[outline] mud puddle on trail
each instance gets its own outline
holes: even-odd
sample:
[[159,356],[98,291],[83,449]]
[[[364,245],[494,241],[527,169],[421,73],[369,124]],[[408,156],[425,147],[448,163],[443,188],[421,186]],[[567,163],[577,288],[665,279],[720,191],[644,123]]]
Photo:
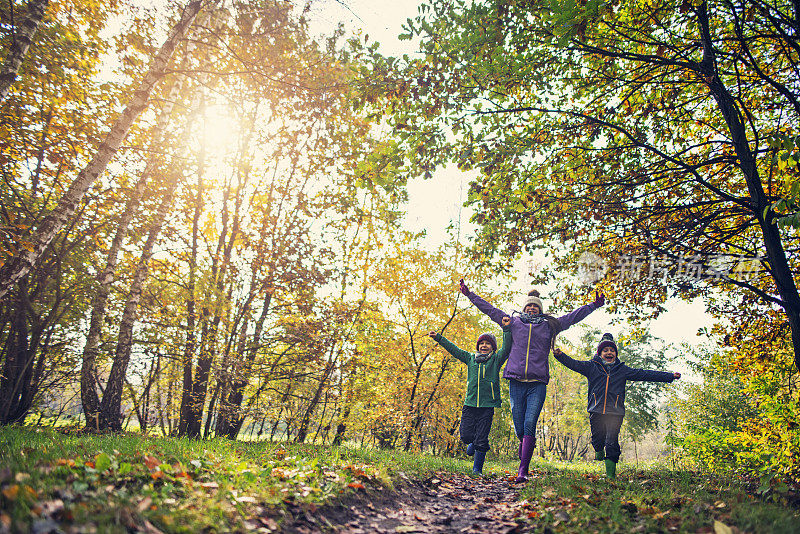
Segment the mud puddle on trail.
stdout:
[[422,481],[409,481],[396,491],[361,493],[341,504],[322,507],[296,515],[294,519],[283,524],[283,532],[312,533],[328,532],[341,533],[472,533],[503,534],[521,531],[522,525],[514,520],[520,515],[522,503],[518,502],[518,491],[522,486],[511,484],[512,478],[507,476],[473,477],[458,473],[438,473]]

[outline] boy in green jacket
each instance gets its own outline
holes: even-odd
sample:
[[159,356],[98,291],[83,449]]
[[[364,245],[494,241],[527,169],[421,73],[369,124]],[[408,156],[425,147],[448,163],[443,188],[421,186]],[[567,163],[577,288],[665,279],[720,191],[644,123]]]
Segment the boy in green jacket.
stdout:
[[510,317],[502,317],[503,343],[501,350],[497,351],[497,343],[494,335],[490,333],[480,334],[476,344],[477,353],[469,352],[459,348],[440,334],[432,331],[428,334],[453,356],[468,365],[468,376],[460,426],[460,438],[467,446],[467,454],[474,455],[473,474],[481,476],[486,453],[490,449],[488,438],[495,408],[501,407],[500,386],[500,369],[507,359],[511,346]]

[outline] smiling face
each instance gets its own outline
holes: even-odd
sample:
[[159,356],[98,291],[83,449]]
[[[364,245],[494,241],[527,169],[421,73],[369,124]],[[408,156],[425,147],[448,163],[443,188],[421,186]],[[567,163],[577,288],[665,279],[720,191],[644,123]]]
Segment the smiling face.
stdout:
[[616,350],[610,346],[606,346],[601,350],[600,356],[603,361],[607,363],[613,363],[617,356]]
[[541,311],[537,305],[533,303],[529,303],[524,307],[523,312],[524,313],[531,315],[536,315],[541,314]]
[[478,352],[482,354],[489,354],[492,350],[492,346],[489,342],[485,340],[481,340],[478,344]]

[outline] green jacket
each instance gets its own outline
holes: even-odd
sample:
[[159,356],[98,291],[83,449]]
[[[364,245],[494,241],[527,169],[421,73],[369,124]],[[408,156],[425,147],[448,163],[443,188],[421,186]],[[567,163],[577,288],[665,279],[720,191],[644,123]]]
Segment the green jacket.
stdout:
[[503,328],[503,341],[501,349],[491,354],[485,362],[479,364],[475,358],[475,353],[462,350],[440,334],[433,339],[442,345],[452,356],[468,365],[468,374],[464,405],[474,407],[488,407],[497,408],[501,406],[500,385],[500,369],[507,360],[511,346],[511,326]]

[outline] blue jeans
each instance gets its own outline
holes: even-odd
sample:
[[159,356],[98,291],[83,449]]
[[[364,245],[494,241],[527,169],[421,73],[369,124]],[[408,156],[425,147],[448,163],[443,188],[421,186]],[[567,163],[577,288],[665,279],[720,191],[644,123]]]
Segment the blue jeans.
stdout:
[[511,379],[509,380],[510,392],[509,396],[515,432],[518,438],[522,440],[524,435],[535,436],[537,422],[545,400],[547,385],[542,382],[523,382]]

